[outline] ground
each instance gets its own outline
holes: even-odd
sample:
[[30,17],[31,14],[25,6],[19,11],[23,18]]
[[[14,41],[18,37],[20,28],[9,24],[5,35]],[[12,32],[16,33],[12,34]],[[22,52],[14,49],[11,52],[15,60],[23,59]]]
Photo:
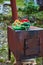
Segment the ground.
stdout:
[[5,27],[7,28],[8,27],[3,24],[5,23],[0,23],[0,65],[11,65],[11,62],[7,62],[8,58],[8,48],[7,35],[7,30],[2,29]]

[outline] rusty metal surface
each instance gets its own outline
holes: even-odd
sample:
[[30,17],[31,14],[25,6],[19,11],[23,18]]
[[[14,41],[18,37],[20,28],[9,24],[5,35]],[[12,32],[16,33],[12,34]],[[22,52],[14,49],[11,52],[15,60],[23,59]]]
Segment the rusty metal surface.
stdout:
[[28,58],[33,57],[37,57],[35,56],[39,57],[37,56],[43,56],[43,29],[41,28],[39,28],[31,26],[30,29],[31,30],[26,31],[22,30],[24,31],[18,31],[12,30],[12,29],[9,25],[8,30],[8,44],[10,49],[13,53],[17,60],[19,60],[23,58],[24,57]]

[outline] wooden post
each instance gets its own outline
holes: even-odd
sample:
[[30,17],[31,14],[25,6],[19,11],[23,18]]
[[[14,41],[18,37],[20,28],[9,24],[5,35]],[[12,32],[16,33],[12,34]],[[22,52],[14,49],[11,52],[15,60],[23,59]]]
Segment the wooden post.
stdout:
[[11,2],[12,14],[12,19],[14,20],[18,19],[17,10],[16,4],[16,0],[10,0]]

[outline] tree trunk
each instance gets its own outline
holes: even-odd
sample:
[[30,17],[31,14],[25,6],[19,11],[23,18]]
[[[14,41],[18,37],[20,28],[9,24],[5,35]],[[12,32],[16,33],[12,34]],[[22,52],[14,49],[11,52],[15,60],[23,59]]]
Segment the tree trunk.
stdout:
[[11,2],[12,14],[12,19],[14,20],[18,19],[17,10],[16,4],[16,0],[10,0]]

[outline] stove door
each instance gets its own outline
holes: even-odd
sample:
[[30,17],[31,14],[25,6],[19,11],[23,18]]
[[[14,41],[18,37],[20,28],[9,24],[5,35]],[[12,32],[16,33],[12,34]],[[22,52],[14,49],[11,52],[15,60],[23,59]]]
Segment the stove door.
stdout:
[[28,32],[28,36],[27,37],[24,41],[24,55],[27,56],[39,56],[40,50],[40,39],[38,35],[38,31],[34,31],[36,32],[33,31],[32,32]]

